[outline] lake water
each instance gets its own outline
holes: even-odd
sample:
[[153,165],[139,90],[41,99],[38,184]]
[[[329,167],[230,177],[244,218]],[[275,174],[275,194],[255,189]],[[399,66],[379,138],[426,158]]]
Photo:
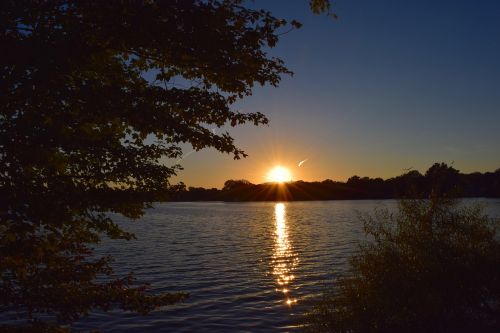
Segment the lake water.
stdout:
[[[377,207],[395,208],[398,204],[392,200],[362,200],[356,201],[328,201],[272,203],[163,203],[148,211],[140,221],[119,221],[126,229],[135,233],[138,241],[106,241],[99,250],[99,254],[110,254],[115,257],[114,268],[119,275],[134,271],[140,281],[150,283],[154,293],[184,291],[191,293],[188,301],[153,312],[148,317],[123,312],[97,313],[74,325],[75,329],[99,329],[105,332],[281,332],[300,330],[299,323],[302,315],[334,276],[346,270],[348,257],[355,251],[364,234],[357,214],[370,213]],[[486,212],[494,217],[500,217],[500,199],[480,199],[486,205]]]

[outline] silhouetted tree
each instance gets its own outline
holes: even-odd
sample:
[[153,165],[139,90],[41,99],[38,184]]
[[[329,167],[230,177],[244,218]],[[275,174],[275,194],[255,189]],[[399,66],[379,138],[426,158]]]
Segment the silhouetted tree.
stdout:
[[308,315],[308,329],[312,332],[499,332],[500,325],[500,243],[497,237],[498,223],[484,215],[478,206],[466,207],[450,199],[442,193],[436,192],[429,200],[401,200],[399,213],[394,214],[386,210],[378,210],[374,216],[365,219],[365,230],[370,240],[362,245],[359,253],[350,259],[351,269],[350,274],[336,279],[332,292],[326,293],[324,297]]
[[427,187],[430,192],[435,192],[434,195],[440,195],[444,194],[448,195],[457,196],[462,189],[462,185],[460,182],[459,171],[450,166],[445,163],[435,163],[429,168],[425,174],[425,178],[427,183]]
[[412,170],[402,175],[388,180],[388,182],[392,188],[391,187],[392,196],[400,198],[404,197],[408,198],[423,197],[427,196],[427,187],[424,176],[419,172],[415,170]]
[[223,189],[225,191],[229,191],[240,188],[248,187],[252,185],[254,185],[247,180],[243,179],[239,180],[229,180],[225,181]]
[[358,184],[361,180],[361,178],[359,176],[355,175],[353,176],[352,176],[347,180],[347,184],[353,184],[351,185]]
[[[164,199],[173,188],[168,180],[179,167],[159,163],[162,158],[176,159],[181,155],[180,143],[190,143],[195,150],[211,147],[239,158],[246,154],[234,145],[233,139],[228,133],[216,134],[210,129],[228,124],[234,126],[248,122],[258,125],[268,123],[267,117],[260,113],[242,113],[232,110],[231,105],[239,99],[250,94],[255,84],[277,86],[282,75],[290,73],[280,59],[268,56],[265,49],[276,45],[280,28],[286,26],[299,27],[299,22],[276,19],[268,11],[248,9],[239,0],[125,1],[21,1],[8,0],[0,2],[0,91],[0,311],[17,311],[32,320],[55,316],[59,322],[70,322],[96,308],[107,309],[114,306],[145,313],[158,306],[181,300],[185,294],[145,295],[143,286],[136,286],[132,277],[114,278],[107,258],[94,258],[90,244],[98,243],[102,234],[112,238],[130,239],[134,236],[122,230],[108,216],[109,211],[137,219],[152,200]],[[311,8],[316,12],[329,11],[326,1],[311,1]],[[107,276],[107,280],[96,281],[96,276]]]

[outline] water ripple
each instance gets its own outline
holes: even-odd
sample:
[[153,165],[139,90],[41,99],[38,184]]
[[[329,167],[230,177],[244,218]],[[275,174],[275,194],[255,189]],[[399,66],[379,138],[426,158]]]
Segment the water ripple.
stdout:
[[[115,259],[113,266],[117,274],[125,274],[133,270],[140,281],[151,283],[153,293],[187,291],[192,295],[185,303],[163,308],[145,317],[119,311],[107,313],[94,313],[74,325],[75,329],[99,329],[104,332],[284,332],[301,330],[297,323],[312,300],[319,296],[328,281],[347,269],[347,258],[358,249],[356,245],[363,234],[356,212],[371,212],[382,205],[392,208],[397,204],[393,201],[344,201],[273,203],[163,203],[148,211],[141,221],[119,220],[122,227],[137,234],[138,240],[129,242],[107,240],[96,251],[101,255],[111,254]],[[491,202],[498,217],[499,200]]]

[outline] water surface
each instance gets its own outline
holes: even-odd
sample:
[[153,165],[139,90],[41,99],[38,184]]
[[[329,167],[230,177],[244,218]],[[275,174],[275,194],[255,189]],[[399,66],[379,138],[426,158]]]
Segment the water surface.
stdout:
[[[362,224],[357,215],[371,212],[377,207],[396,208],[397,202],[392,200],[360,200],[356,201],[328,201],[273,203],[162,203],[149,210],[140,221],[120,221],[124,228],[135,233],[138,241],[106,241],[98,251],[102,254],[110,254],[115,257],[114,268],[119,275],[134,271],[139,280],[150,283],[154,293],[184,291],[192,295],[183,303],[161,309],[146,316],[120,312],[97,313],[74,325],[76,329],[98,328],[105,332],[284,332],[300,330],[298,324],[302,315],[331,279],[346,270],[348,257],[356,250],[359,240],[363,239]],[[500,199],[481,200],[491,216],[500,217]]]

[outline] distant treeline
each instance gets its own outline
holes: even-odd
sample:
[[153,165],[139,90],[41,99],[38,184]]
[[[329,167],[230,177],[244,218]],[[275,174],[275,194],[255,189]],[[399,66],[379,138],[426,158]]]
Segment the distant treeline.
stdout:
[[444,163],[436,163],[423,174],[414,170],[397,177],[387,179],[353,176],[345,182],[335,181],[328,179],[321,182],[312,182],[298,181],[280,184],[273,183],[253,184],[246,180],[230,180],[226,181],[222,190],[214,188],[208,189],[197,187],[181,188],[174,196],[174,201],[252,201],[317,200],[368,199],[382,199],[412,197],[428,197],[434,192],[441,192],[460,197],[500,197],[500,168],[493,172],[464,174]]

